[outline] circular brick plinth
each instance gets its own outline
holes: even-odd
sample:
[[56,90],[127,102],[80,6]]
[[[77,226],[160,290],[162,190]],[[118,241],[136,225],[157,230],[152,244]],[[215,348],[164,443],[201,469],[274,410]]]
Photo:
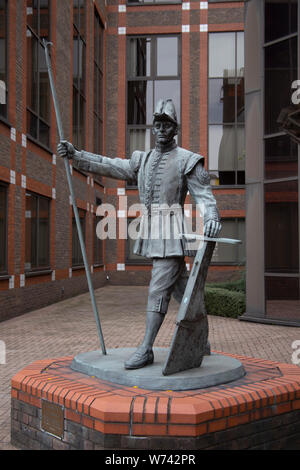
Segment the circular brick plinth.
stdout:
[[125,370],[124,363],[134,352],[135,348],[119,348],[117,349],[109,349],[104,356],[100,350],[81,353],[74,357],[71,366],[73,370],[79,372],[118,384],[132,387],[137,386],[141,388],[152,390],[171,390],[178,391],[185,390],[200,389],[230,382],[239,379],[245,375],[245,371],[243,366],[240,361],[232,357],[219,354],[214,354],[204,357],[201,366],[202,367],[190,369],[174,374],[167,376],[161,375],[169,352],[168,348],[154,348],[154,363],[145,367],[134,370]]
[[[71,370],[72,357],[51,359],[38,361],[28,366],[13,377],[11,393],[12,399],[12,444],[31,449],[190,449],[300,449],[300,367],[293,365],[240,356],[227,355],[237,359],[243,364],[246,374],[240,379],[224,384],[198,390],[178,391],[157,391],[119,385]],[[43,409],[54,407],[54,430],[58,427],[60,436],[47,431],[43,422]]]

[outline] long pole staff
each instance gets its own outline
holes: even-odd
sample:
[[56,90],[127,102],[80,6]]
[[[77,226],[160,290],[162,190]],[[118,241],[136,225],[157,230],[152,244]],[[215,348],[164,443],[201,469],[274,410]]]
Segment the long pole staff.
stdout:
[[[91,300],[96,322],[99,337],[103,354],[106,355],[106,350],[100,322],[99,314],[96,303],[94,293],[87,257],[84,239],[83,237],[82,230],[73,187],[68,157],[65,157],[64,160],[68,184],[75,217],[78,234],[83,258],[86,274]],[[52,71],[52,68],[48,48],[52,43],[43,40],[43,43],[45,51],[46,61],[53,101],[56,115],[57,126],[60,140],[61,141],[65,140],[64,137],[61,118]]]

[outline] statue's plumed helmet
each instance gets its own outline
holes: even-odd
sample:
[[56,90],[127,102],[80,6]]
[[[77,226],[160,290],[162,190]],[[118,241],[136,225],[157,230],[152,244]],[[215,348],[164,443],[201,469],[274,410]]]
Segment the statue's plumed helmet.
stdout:
[[162,99],[157,102],[154,114],[153,115],[153,121],[157,120],[165,119],[169,120],[175,124],[178,125],[177,116],[174,104],[172,100],[168,99],[164,100]]

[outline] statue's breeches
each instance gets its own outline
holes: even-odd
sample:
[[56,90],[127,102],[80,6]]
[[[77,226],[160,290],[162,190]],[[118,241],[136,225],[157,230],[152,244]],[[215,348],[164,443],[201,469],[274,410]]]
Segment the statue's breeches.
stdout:
[[[166,314],[171,296],[175,291],[184,293],[184,289],[187,279],[187,275],[184,257],[173,257],[171,258],[154,258],[153,261],[152,275],[149,287],[147,310],[157,312],[162,314]],[[175,299],[179,300],[177,295]]]

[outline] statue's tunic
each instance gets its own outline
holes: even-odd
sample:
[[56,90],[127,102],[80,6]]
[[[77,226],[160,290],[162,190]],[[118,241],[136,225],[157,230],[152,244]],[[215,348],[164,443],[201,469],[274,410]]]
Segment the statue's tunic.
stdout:
[[204,208],[204,224],[209,220],[219,221],[219,215],[215,200],[209,184],[209,176],[203,166],[204,157],[186,150],[174,144],[168,152],[161,153],[155,149],[148,152],[135,151],[130,159],[110,158],[99,156],[82,151],[80,158],[76,158],[78,168],[113,178],[125,180],[131,184],[138,185],[140,200],[143,210],[140,222],[139,236],[135,243],[134,252],[139,255],[151,258],[163,258],[191,256],[195,253],[188,249],[185,240],[178,236],[184,232],[183,218],[183,207],[188,190],[196,203]]

